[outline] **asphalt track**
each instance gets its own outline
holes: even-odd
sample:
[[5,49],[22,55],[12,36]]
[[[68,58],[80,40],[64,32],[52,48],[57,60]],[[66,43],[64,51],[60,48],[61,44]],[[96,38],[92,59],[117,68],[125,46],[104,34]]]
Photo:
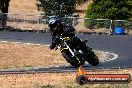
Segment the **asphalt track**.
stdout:
[[[77,34],[77,36],[81,38],[83,40],[88,40],[87,44],[90,48],[91,47],[96,50],[100,50],[102,51],[109,52],[113,53],[118,54],[119,57],[116,59],[111,61],[105,62],[100,62],[100,65],[95,67],[88,65],[84,65],[85,69],[94,68],[104,69],[125,68],[131,68],[132,66],[132,36],[124,35],[95,35],[81,34]],[[1,31],[0,34],[0,41],[18,42],[27,43],[32,43],[36,44],[49,45],[51,42],[51,37],[49,33],[42,33],[24,32],[15,32]],[[25,72],[29,71],[34,72],[34,71],[39,72],[43,72],[56,71],[60,72],[67,71],[73,71],[76,69],[71,66],[67,65],[60,65],[58,66],[43,67],[35,68],[28,68],[24,71],[24,69],[18,69],[16,72],[15,70],[14,70],[17,74],[17,72]],[[6,69],[5,72],[7,72]],[[9,72],[11,71],[9,70],[8,70]],[[12,72],[12,69],[11,70]],[[4,71],[3,72],[4,74]]]

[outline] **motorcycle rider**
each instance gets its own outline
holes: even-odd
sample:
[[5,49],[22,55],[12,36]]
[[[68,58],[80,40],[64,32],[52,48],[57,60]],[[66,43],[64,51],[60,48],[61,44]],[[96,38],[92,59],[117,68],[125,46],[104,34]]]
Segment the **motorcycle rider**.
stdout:
[[[75,32],[75,30],[73,26],[65,25],[63,24],[61,18],[54,16],[56,17],[52,17],[49,21],[49,26],[52,38],[52,44],[50,46],[51,51],[52,49],[57,48],[55,47],[61,43],[61,36],[62,38],[66,37],[70,37],[70,38],[73,42],[73,46],[70,46],[79,50],[75,50],[74,53],[74,54],[78,56],[82,56],[85,58],[81,58],[84,60],[88,57],[87,61],[89,61],[87,62],[94,66],[97,66],[99,64],[99,60],[96,56],[91,50],[93,49],[91,48],[86,46],[85,42],[84,42],[77,37],[74,32]],[[80,54],[81,53],[83,54]]]
[[77,39],[77,35],[76,37],[74,31],[75,33],[75,31],[74,27],[67,25],[62,24],[62,21],[60,17],[54,16],[56,17],[51,17],[51,19],[49,21],[49,26],[52,38],[52,45],[51,43],[50,48],[51,50],[55,48],[57,44],[58,45],[59,44],[61,40],[60,41],[60,36],[66,36],[72,38],[75,43],[75,44],[79,45],[80,48],[85,50],[87,53],[87,48],[85,47],[87,47],[85,43],[83,42],[78,38]]

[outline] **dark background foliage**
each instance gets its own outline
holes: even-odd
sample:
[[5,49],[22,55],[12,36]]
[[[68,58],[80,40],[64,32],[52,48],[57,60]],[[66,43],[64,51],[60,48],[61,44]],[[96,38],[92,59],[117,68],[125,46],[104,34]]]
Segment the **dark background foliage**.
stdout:
[[45,12],[43,13],[47,16],[58,15],[63,17],[66,16],[71,16],[74,12],[77,4],[85,3],[87,0],[36,0],[38,1],[37,5],[40,11],[41,10]]
[[86,16],[84,17],[91,18],[98,18],[105,19],[120,20],[131,20],[132,18],[132,0],[94,0],[93,3],[92,3],[87,7]]

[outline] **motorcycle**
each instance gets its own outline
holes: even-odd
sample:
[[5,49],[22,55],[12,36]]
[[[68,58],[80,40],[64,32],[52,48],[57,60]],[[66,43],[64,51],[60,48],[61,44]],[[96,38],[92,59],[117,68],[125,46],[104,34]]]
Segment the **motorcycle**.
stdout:
[[60,43],[60,44],[56,46],[58,50],[59,47],[60,49],[60,50],[63,56],[66,60],[67,62],[71,64],[71,65],[75,67],[79,67],[80,65],[84,65],[85,61],[86,61],[93,66],[97,66],[99,64],[99,60],[98,58],[92,50],[91,48],[87,47],[85,43],[87,42],[87,40],[83,41],[80,39],[81,43],[83,43],[85,47],[85,50],[80,48],[80,45],[79,44],[75,44],[75,43],[74,39],[66,36],[67,37],[60,37],[61,42]]

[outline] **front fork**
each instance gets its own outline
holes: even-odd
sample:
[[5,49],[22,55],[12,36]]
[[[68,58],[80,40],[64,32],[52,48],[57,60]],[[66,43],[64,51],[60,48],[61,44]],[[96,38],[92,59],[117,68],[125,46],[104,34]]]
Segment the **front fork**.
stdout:
[[61,48],[61,52],[64,50],[69,50],[72,56],[72,57],[76,57],[76,58],[78,61],[80,65],[82,62],[75,54],[66,42],[63,43],[65,44],[67,48]]

